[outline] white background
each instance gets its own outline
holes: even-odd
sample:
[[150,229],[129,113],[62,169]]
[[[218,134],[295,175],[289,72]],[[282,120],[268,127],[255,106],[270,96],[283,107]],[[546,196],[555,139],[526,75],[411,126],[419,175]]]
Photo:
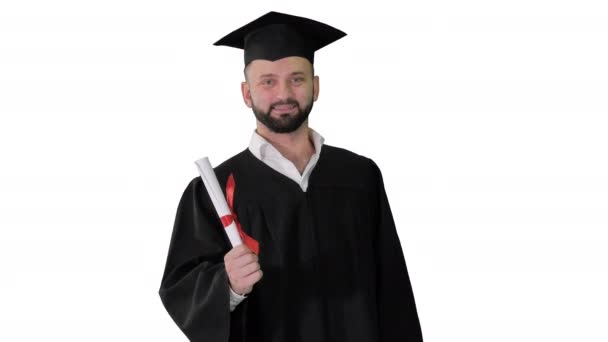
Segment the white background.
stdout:
[[0,341],[186,341],[164,309],[157,295],[178,201],[187,183],[198,174],[192,161],[207,154],[215,165],[247,147],[254,124],[253,114],[241,102],[239,87],[242,76],[242,51],[211,45],[223,35],[271,10],[310,17],[346,31],[348,36],[316,53],[316,70],[321,79],[321,95],[311,115],[311,126],[325,136],[328,144],[344,147],[374,159],[381,167],[406,257],[426,341],[608,341],[608,238],[608,14],[601,1],[377,1],[362,3],[323,1],[232,2],[111,0],[107,1],[2,1],[0,9]]

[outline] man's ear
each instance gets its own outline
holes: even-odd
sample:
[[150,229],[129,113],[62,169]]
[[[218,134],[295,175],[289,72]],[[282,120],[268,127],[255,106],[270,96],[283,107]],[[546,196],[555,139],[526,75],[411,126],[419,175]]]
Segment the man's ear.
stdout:
[[247,81],[243,81],[241,84],[241,90],[243,99],[247,107],[252,108],[252,105],[251,96],[249,84],[248,85]]
[[314,76],[313,81],[313,87],[314,85],[313,92],[313,102],[316,101],[319,95],[319,89],[320,91],[319,84],[319,76]]

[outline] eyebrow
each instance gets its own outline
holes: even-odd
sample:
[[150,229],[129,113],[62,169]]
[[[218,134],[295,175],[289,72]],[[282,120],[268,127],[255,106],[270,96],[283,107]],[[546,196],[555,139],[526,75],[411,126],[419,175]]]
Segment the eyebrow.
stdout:
[[[278,77],[278,75],[273,73],[266,73],[268,74],[263,74],[258,77],[260,78],[277,77]],[[300,75],[304,75],[304,72],[302,71],[296,71],[291,73],[290,72],[290,76]]]
[[269,73],[267,74],[263,74],[258,77],[259,78],[275,77],[278,75],[270,73]]

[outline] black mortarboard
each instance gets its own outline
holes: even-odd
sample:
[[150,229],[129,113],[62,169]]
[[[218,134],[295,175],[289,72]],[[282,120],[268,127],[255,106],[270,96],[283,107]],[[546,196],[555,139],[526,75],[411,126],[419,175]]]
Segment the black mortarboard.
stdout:
[[335,28],[323,23],[306,18],[271,11],[259,18],[234,31],[217,41],[214,45],[221,45],[244,49],[245,66],[254,59],[261,59],[273,61],[290,56],[298,56],[306,58],[313,64],[315,51],[345,36],[345,33]]

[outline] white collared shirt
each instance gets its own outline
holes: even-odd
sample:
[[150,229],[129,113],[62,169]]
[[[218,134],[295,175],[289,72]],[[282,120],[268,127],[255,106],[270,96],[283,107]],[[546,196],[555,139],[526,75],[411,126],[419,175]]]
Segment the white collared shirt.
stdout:
[[253,155],[260,160],[273,169],[291,179],[299,185],[305,193],[308,186],[309,179],[313,169],[318,161],[324,140],[321,135],[312,129],[310,129],[310,134],[315,150],[303,172],[301,174],[293,163],[282,155],[274,146],[255,131],[253,133],[250,141],[249,148]]

